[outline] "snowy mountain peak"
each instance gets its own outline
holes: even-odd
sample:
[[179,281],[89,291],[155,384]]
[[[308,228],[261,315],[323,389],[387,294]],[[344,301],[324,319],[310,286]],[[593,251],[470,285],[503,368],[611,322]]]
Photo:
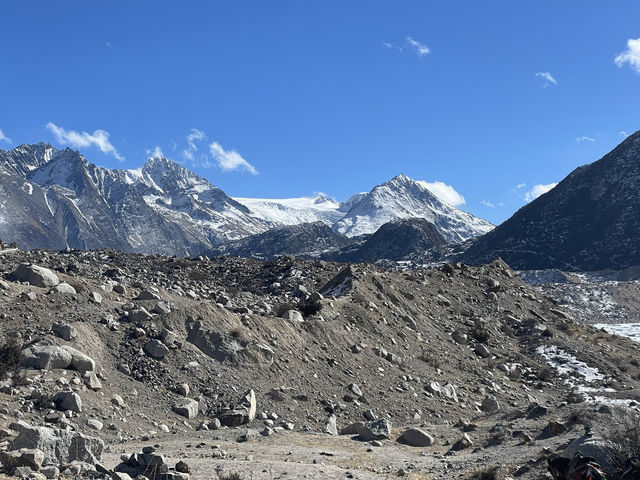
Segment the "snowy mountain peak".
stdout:
[[461,241],[483,234],[492,229],[493,225],[470,214],[462,211],[442,201],[428,189],[424,182],[417,181],[401,174],[375,187],[367,194],[361,194],[349,200],[351,207],[343,218],[334,225],[334,230],[345,235],[352,237],[372,233],[384,224],[397,219],[410,218],[423,218],[435,224],[447,241],[452,243]]

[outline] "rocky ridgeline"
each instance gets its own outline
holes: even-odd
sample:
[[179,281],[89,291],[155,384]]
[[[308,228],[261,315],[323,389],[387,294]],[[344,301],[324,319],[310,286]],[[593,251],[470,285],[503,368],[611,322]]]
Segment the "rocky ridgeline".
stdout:
[[[118,478],[186,478],[192,469],[184,462],[172,463],[150,446],[110,467],[103,466],[102,452],[113,453],[119,444],[133,441],[162,444],[174,435],[223,435],[233,431],[237,442],[257,443],[292,432],[350,437],[376,448],[391,440],[417,448],[445,447],[449,455],[495,446],[512,438],[525,445],[535,439],[561,436],[573,428],[567,417],[574,405],[590,405],[589,390],[613,397],[633,408],[638,376],[637,345],[573,322],[568,314],[520,280],[502,260],[480,267],[447,264],[438,269],[396,273],[369,265],[357,266],[282,258],[269,262],[222,258],[184,259],[124,254],[116,251],[70,252],[30,251],[4,255],[0,285],[0,315],[3,325],[0,426],[4,426],[0,461],[6,473],[33,478],[56,478],[60,474]],[[583,362],[598,373],[588,378],[568,367],[557,372],[551,351]],[[234,453],[215,447],[207,458],[224,463]],[[536,474],[536,466],[521,473]]]

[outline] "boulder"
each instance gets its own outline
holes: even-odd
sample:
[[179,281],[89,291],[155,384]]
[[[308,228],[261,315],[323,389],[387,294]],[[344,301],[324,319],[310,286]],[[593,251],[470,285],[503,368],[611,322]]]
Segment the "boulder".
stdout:
[[143,301],[147,301],[160,300],[160,296],[153,292],[149,290],[142,290],[140,293],[134,300]]
[[163,343],[160,340],[154,339],[144,344],[144,350],[146,354],[153,358],[160,359],[164,358],[170,351],[168,347]]
[[256,415],[256,399],[254,390],[249,390],[241,397],[239,401],[233,409],[229,411],[223,412],[217,417],[221,424],[230,427],[238,426],[244,424],[246,424],[254,420]]
[[71,365],[72,355],[68,349],[58,346],[33,346],[22,351],[21,356],[21,366],[27,368],[31,368],[43,370],[62,369],[67,369]]
[[77,393],[70,391],[65,391],[59,392],[53,397],[53,400],[59,410],[65,411],[69,410],[75,413],[80,413],[82,410],[82,401],[80,397]]
[[143,307],[139,307],[134,309],[129,312],[128,318],[131,322],[139,324],[151,319],[152,315]]
[[471,439],[467,433],[464,433],[462,437],[452,446],[452,450],[457,451],[459,451],[470,447],[474,445]]
[[75,295],[77,293],[74,287],[73,287],[67,283],[62,282],[64,283],[60,283],[53,288],[53,291],[63,294]]
[[50,270],[36,265],[26,264],[21,264],[13,274],[16,280],[19,281],[27,282],[31,285],[39,287],[50,288],[54,287],[60,283],[59,278]]
[[404,443],[411,446],[420,447],[424,447],[432,445],[434,442],[434,438],[430,435],[422,430],[418,428],[409,428],[403,432],[403,433],[398,439],[399,442]]
[[9,443],[9,450],[15,450],[23,448],[41,450],[44,455],[43,465],[59,465],[75,461],[87,462],[93,465],[100,462],[104,445],[101,439],[81,434],[77,432],[46,427],[34,427],[22,421],[11,423],[10,428],[18,433],[17,437]]
[[302,314],[299,312],[295,310],[287,310],[280,316],[283,318],[290,321],[300,322],[304,322],[304,318]]
[[486,358],[490,356],[490,352],[488,348],[484,345],[480,344],[475,347],[474,352],[479,356],[483,358]]
[[172,410],[179,415],[183,416],[190,420],[195,418],[198,414],[199,409],[199,405],[197,401],[190,399],[185,398],[179,400],[173,405]]
[[83,378],[85,385],[90,389],[94,391],[102,390],[102,385],[96,374],[92,371],[84,372]]
[[76,328],[70,325],[62,323],[54,323],[52,327],[52,331],[54,335],[64,340],[69,341],[77,337],[77,332]]
[[325,430],[324,428],[325,433],[336,436],[338,435],[337,424],[337,420],[335,416],[336,415],[331,415],[327,420],[325,426]]
[[481,409],[485,412],[490,413],[494,413],[500,410],[500,406],[497,400],[493,397],[488,396],[483,399],[481,406]]
[[367,441],[388,439],[390,437],[392,429],[392,425],[390,421],[386,419],[381,419],[376,421],[365,424],[360,428],[359,432],[359,439],[363,441]]
[[103,299],[101,294],[97,292],[94,291],[89,294],[89,301],[93,303],[100,304],[101,304]]
[[364,423],[362,422],[355,422],[347,426],[340,431],[340,435],[359,435],[361,429],[364,425]]
[[578,451],[585,456],[595,458],[605,471],[614,471],[619,453],[619,449],[610,441],[594,435],[585,435],[570,442],[566,448],[561,454],[562,457],[572,459]]
[[42,465],[44,460],[44,453],[38,449],[34,449],[22,448],[22,449],[6,452],[0,451],[0,461],[5,470],[10,471],[16,468],[23,467],[27,467],[34,471],[38,471]]

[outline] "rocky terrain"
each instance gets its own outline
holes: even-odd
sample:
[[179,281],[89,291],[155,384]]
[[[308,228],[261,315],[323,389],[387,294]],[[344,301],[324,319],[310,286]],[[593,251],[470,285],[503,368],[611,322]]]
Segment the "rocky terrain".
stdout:
[[[595,452],[609,471],[616,469],[615,454],[631,444],[622,434],[638,413],[639,344],[571,320],[573,315],[521,279],[501,260],[479,267],[452,264],[400,273],[371,265],[348,265],[283,257],[267,262],[221,257],[180,258],[122,253],[118,251],[9,251],[0,254],[1,381],[0,396],[0,461],[6,474],[34,478],[204,478],[274,479],[279,478],[539,478],[545,475],[547,458],[557,453],[569,454],[578,442],[581,450]],[[618,431],[617,442],[601,439]]]
[[640,131],[628,137],[612,151],[596,162],[577,168],[554,188],[522,208],[509,219],[474,243],[460,258],[468,263],[483,263],[499,256],[516,269],[544,269],[555,268],[572,271],[592,271],[606,269],[621,269],[640,264],[640,224],[636,221],[640,216],[640,196],[638,188],[640,181]]

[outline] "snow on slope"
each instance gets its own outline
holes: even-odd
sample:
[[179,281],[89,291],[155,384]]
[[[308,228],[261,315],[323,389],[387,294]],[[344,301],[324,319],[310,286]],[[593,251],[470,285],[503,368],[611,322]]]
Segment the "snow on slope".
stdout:
[[398,175],[389,181],[377,186],[368,193],[355,202],[345,216],[334,225],[334,230],[347,236],[352,237],[375,232],[378,228],[384,224],[397,219],[414,218],[424,218],[436,225],[438,229],[448,242],[452,243],[466,240],[472,237],[484,234],[494,228],[492,224],[460,210],[440,200],[421,182],[413,180],[403,175]]
[[235,198],[233,199],[249,208],[257,218],[261,219],[274,225],[295,225],[303,223],[313,223],[319,221],[331,226],[343,217],[345,212],[341,210],[341,204],[334,200],[321,195],[314,198],[310,197],[305,197],[282,199],[265,199],[243,198]]

